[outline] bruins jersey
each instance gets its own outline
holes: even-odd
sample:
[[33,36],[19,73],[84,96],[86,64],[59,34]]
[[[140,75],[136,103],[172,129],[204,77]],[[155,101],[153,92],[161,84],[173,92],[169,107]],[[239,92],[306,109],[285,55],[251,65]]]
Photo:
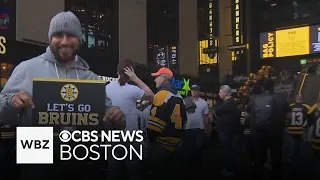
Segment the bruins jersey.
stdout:
[[292,114],[287,124],[289,134],[294,135],[298,135],[300,136],[304,134],[304,126],[306,122],[307,124],[307,119],[310,118],[309,114],[310,106],[309,106],[306,104],[299,103],[295,103],[290,105],[290,109]]
[[310,110],[309,112],[313,112],[315,118],[314,119],[313,125],[312,138],[312,147],[315,151],[319,151],[320,153],[320,104],[315,104]]
[[1,140],[3,141],[11,139],[15,139],[16,137],[16,125],[4,125],[0,124],[0,142]]
[[155,95],[152,106],[150,112],[149,119],[147,127],[149,140],[152,141],[156,141],[162,145],[170,151],[175,151],[182,143],[183,132],[185,128],[185,126],[187,119],[184,102],[182,98],[179,94],[176,95],[166,90],[161,90]]

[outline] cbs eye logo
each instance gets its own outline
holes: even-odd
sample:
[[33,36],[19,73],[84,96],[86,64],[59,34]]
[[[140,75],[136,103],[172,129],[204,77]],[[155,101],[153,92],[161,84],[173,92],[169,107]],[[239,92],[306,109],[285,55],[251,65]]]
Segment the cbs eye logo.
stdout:
[[70,132],[66,130],[64,130],[60,132],[59,137],[60,141],[65,143],[70,141],[72,137]]

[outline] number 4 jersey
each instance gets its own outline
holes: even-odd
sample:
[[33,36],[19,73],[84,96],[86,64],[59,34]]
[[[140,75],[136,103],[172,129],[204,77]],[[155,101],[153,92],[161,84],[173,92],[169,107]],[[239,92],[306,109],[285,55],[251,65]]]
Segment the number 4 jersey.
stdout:
[[161,90],[155,95],[151,109],[147,129],[148,127],[148,136],[150,141],[156,141],[162,145],[170,151],[175,151],[182,143],[182,139],[186,121],[187,120],[184,102],[182,97],[178,94],[174,94],[167,90]]
[[288,123],[288,128],[289,134],[297,136],[300,136],[304,134],[304,127],[306,122],[307,124],[307,120],[310,120],[309,112],[310,108],[308,105],[300,103],[295,103],[290,105],[291,111],[291,118]]

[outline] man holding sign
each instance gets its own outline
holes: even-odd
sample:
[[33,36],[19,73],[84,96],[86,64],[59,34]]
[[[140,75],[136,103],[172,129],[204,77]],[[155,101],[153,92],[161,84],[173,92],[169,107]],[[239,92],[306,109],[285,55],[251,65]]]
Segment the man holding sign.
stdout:
[[[50,86],[45,86],[41,86],[47,88],[39,88],[39,82],[33,80],[36,78],[49,78],[61,81],[64,79],[73,79],[77,81],[92,80],[100,80],[100,77],[90,71],[88,63],[76,54],[79,53],[82,36],[81,23],[77,17],[71,12],[61,12],[52,18],[49,29],[48,36],[50,44],[45,53],[39,56],[26,61],[21,62],[15,69],[0,94],[0,124],[16,124],[19,126],[34,126],[33,122],[32,110],[39,109],[43,104],[48,103],[47,109],[52,109],[57,107],[53,102],[54,95],[50,94],[53,90],[49,90]],[[97,95],[97,100],[105,97],[105,107],[102,107],[102,113],[105,111],[103,120],[107,129],[123,129],[126,127],[124,116],[119,107],[113,107],[110,99],[105,94],[101,97]],[[54,177],[42,177],[51,175],[39,171],[27,173],[30,175],[37,174],[36,176],[41,179],[48,179]],[[53,113],[44,111],[41,122],[49,121],[45,113]],[[40,103],[39,92],[46,92],[44,98]],[[84,95],[94,99],[89,94],[82,93],[82,98]],[[91,102],[81,102],[84,105]],[[49,116],[49,120],[52,121],[52,116]],[[72,115],[79,115],[79,113],[73,113]],[[24,174],[22,178],[28,178]],[[79,110],[79,105],[75,106]],[[62,121],[62,115],[63,111],[60,115]],[[5,173],[0,170],[0,174]],[[62,89],[59,93],[63,94]],[[37,98],[35,93],[33,92],[37,92]]]
[[[88,63],[80,57],[76,55],[80,49],[80,44],[82,37],[81,24],[77,17],[71,12],[62,12],[53,17],[51,21],[48,34],[50,45],[44,54],[26,61],[22,62],[17,66],[0,94],[0,124],[12,124],[19,113],[19,125],[30,125],[31,121],[31,111],[36,105],[32,102],[33,78],[37,77],[54,78],[61,79],[59,78],[97,80],[101,78],[91,71],[90,72]],[[109,125],[115,126],[122,129],[125,125],[124,116],[118,107],[111,107],[111,100],[106,96],[106,108],[105,119]]]

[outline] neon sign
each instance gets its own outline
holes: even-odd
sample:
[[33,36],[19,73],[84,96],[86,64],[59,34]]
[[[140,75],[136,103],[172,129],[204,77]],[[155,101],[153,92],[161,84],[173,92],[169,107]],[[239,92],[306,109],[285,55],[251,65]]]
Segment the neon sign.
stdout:
[[210,35],[209,40],[209,46],[214,46],[213,33],[213,4],[212,0],[209,0],[209,37]]
[[[233,41],[234,45],[237,45],[242,43],[241,25],[242,21],[241,16],[241,4],[240,0],[233,0],[233,13],[232,17],[233,35],[234,39]],[[237,55],[238,55],[244,51],[240,50],[236,50],[238,51],[231,51],[232,61],[234,61],[238,59]]]
[[190,79],[183,78],[183,80],[175,79],[177,78],[173,77],[172,82],[172,83],[174,86],[178,91],[180,95],[184,96],[188,96],[189,91],[191,91],[190,87],[189,83],[190,85]]
[[240,17],[240,0],[235,0],[235,28],[234,26],[235,30],[235,41],[236,45],[238,43],[240,43],[240,20],[241,22]]

